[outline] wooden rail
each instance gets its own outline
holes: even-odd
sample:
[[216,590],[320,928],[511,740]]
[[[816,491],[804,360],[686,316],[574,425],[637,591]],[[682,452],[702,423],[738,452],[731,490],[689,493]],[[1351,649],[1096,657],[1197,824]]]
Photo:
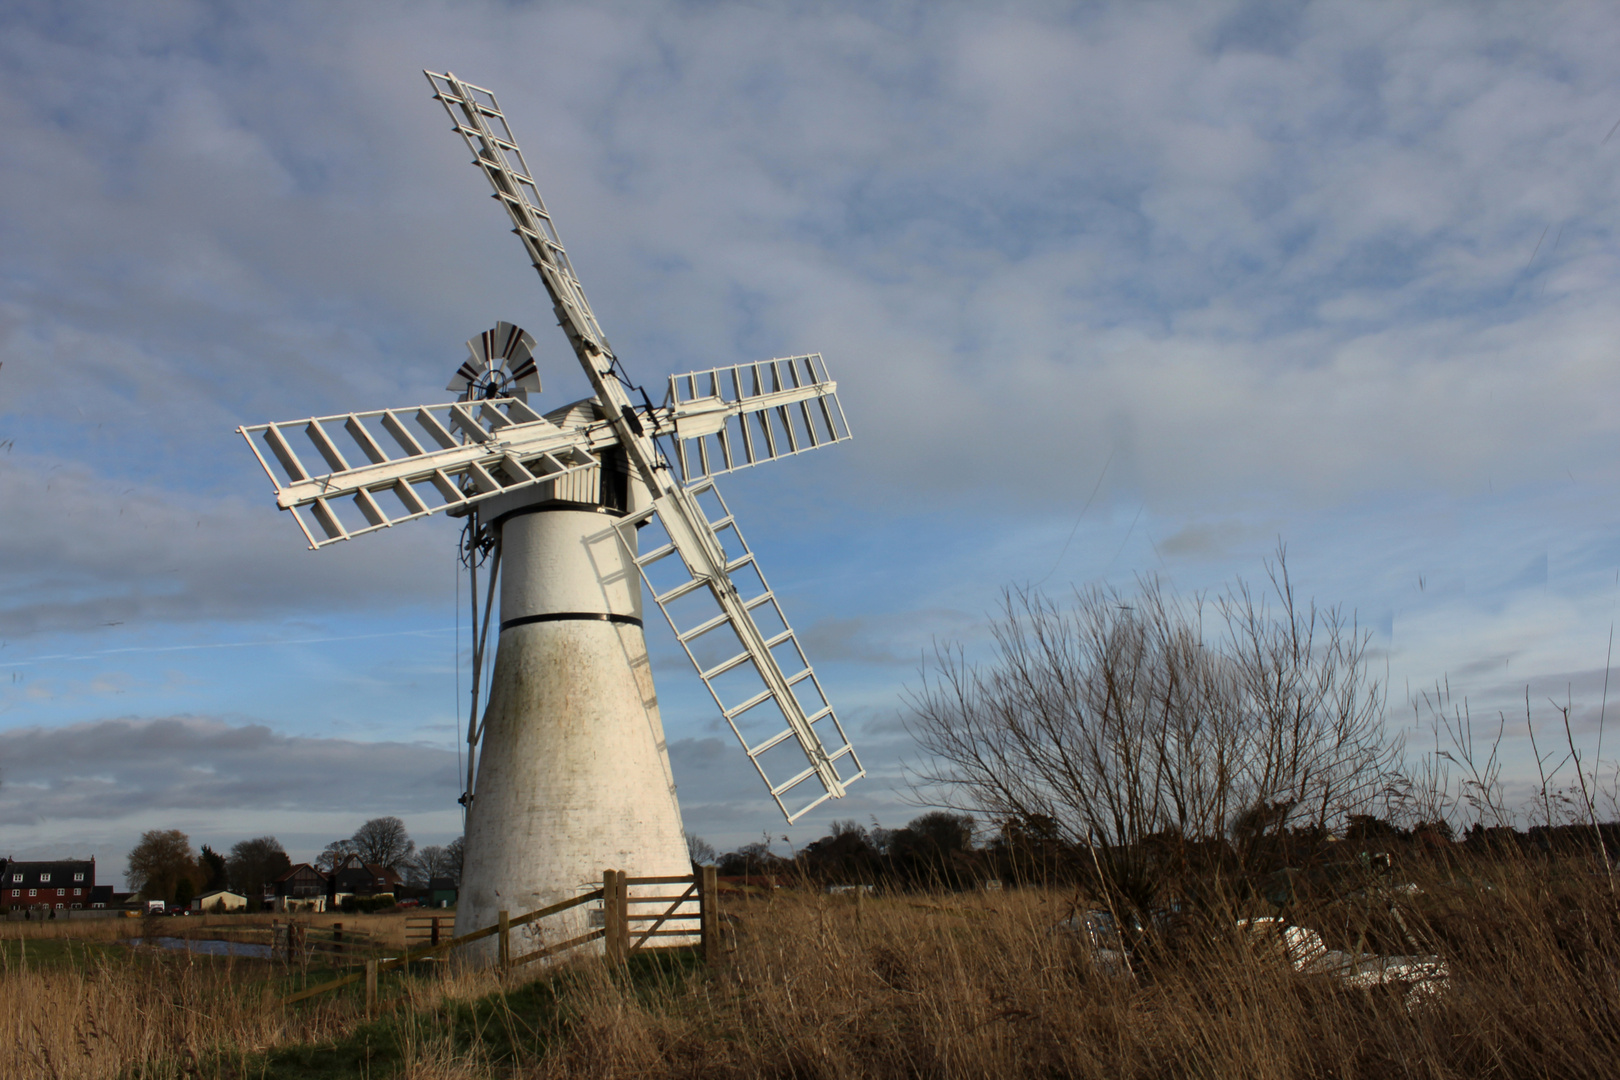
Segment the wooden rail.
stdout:
[[[623,871],[604,870],[602,887],[514,918],[502,911],[496,924],[440,941],[441,917],[417,918],[407,922],[407,947],[412,936],[428,936],[429,944],[388,959],[366,959],[363,970],[284,996],[280,1003],[291,1004],[365,980],[367,1011],[375,1007],[378,975],[492,936],[498,936],[498,964],[503,971],[565,952],[602,937],[608,962],[621,964],[633,953],[649,947],[653,937],[698,937],[707,962],[717,962],[722,952],[717,904],[718,888],[715,869],[707,866],[692,876],[630,877]],[[603,927],[513,958],[511,954],[511,930],[599,899],[603,904]],[[631,896],[632,886],[683,885],[688,887],[677,895]],[[632,905],[669,904],[661,913],[631,913]],[[632,943],[632,923],[650,923]],[[697,913],[679,911],[683,905],[697,903]]]
[[454,916],[433,915],[407,917],[405,934],[407,949],[413,944],[437,945],[450,936],[449,931],[453,930]]

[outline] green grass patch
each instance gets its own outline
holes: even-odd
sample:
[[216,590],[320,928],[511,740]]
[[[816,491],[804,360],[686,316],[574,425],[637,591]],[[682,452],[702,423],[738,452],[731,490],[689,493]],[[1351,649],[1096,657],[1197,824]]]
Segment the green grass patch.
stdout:
[[103,959],[127,961],[133,952],[128,946],[118,942],[88,942],[65,938],[0,939],[0,961],[9,971],[34,970],[56,970],[81,968]]
[[[473,1001],[447,1001],[436,1008],[408,1015],[390,1014],[361,1025],[341,1040],[326,1044],[285,1047],[242,1061],[232,1054],[232,1064],[245,1064],[245,1075],[266,1080],[323,1080],[359,1076],[381,1079],[399,1074],[413,1045],[458,1055],[476,1053],[479,1062],[504,1068],[531,1062],[545,1055],[549,1038],[566,1033],[573,1012],[572,993],[576,978],[566,969]],[[682,982],[703,967],[697,950],[681,949],[635,954],[622,972],[625,988],[644,998]],[[385,1010],[389,1004],[389,975],[381,976],[379,990]],[[364,991],[358,984],[334,992],[357,996]]]

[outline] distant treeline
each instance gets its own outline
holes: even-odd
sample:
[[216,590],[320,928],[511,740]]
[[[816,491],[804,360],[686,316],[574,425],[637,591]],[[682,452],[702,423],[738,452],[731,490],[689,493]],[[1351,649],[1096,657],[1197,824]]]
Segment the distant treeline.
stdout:
[[1136,900],[1149,905],[1166,892],[1183,893],[1198,880],[1220,876],[1233,886],[1247,881],[1251,891],[1276,891],[1276,882],[1336,876],[1335,867],[1383,868],[1417,859],[1425,862],[1561,855],[1620,861],[1620,824],[1536,826],[1524,831],[1475,825],[1460,836],[1444,821],[1402,827],[1371,815],[1352,815],[1336,834],[1315,826],[1266,830],[1264,821],[1251,822],[1251,831],[1216,841],[1187,841],[1168,831],[1124,847],[1094,847],[1066,840],[1053,821],[1039,817],[1002,821],[983,843],[976,842],[976,822],[970,815],[938,811],[921,815],[902,828],[864,827],[853,821],[834,822],[831,832],[788,855],[778,854],[764,841],[747,845],[714,859],[722,877],[772,879],[779,883],[814,886],[861,885],[904,890],[979,888],[992,881],[1006,885],[1091,886],[1102,876],[1127,888]]

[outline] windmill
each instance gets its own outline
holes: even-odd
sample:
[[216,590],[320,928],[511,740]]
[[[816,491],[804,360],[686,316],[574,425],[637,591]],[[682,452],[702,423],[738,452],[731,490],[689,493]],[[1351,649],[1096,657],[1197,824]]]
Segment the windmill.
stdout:
[[[713,477],[847,439],[849,430],[821,356],[793,356],[671,376],[662,405],[630,382],[594,314],[494,94],[446,74],[424,73],[512,221],[595,394],[542,415],[531,402],[540,387],[533,335],[506,321],[468,342],[469,357],[449,382],[457,401],[241,427],[241,431],[313,550],[439,512],[466,518],[460,553],[472,576],[474,689],[467,734],[465,861],[457,933],[492,924],[499,910],[527,911],[579,894],[611,866],[641,877],[685,874],[691,866],[642,632],[642,587],[652,596],[781,812],[791,823],[865,774]],[[485,668],[498,581],[500,618],[486,710],[478,715],[479,675]],[[482,621],[478,615],[479,566],[488,566]]]

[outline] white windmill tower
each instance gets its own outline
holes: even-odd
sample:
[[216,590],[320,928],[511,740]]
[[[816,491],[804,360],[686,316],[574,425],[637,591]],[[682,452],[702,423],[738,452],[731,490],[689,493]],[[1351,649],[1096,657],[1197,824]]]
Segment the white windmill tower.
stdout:
[[[474,576],[474,669],[482,670],[499,581],[498,643],[486,710],[480,720],[476,674],[468,741],[466,858],[456,927],[460,933],[578,894],[611,866],[641,877],[684,874],[690,865],[642,631],[642,584],[648,588],[778,806],[790,823],[865,774],[712,477],[850,437],[835,390],[819,355],[797,356],[672,376],[663,405],[635,404],[494,95],[445,73],[428,79],[507,211],[552,301],[553,310],[594,390],[594,396],[542,415],[529,402],[540,387],[531,335],[506,322],[468,342],[470,357],[450,382],[458,401],[239,428],[314,549],[441,511],[469,518],[462,549]],[[490,567],[482,623],[477,619],[477,567],[486,556]],[[328,471],[308,468],[294,446],[310,444]]]

